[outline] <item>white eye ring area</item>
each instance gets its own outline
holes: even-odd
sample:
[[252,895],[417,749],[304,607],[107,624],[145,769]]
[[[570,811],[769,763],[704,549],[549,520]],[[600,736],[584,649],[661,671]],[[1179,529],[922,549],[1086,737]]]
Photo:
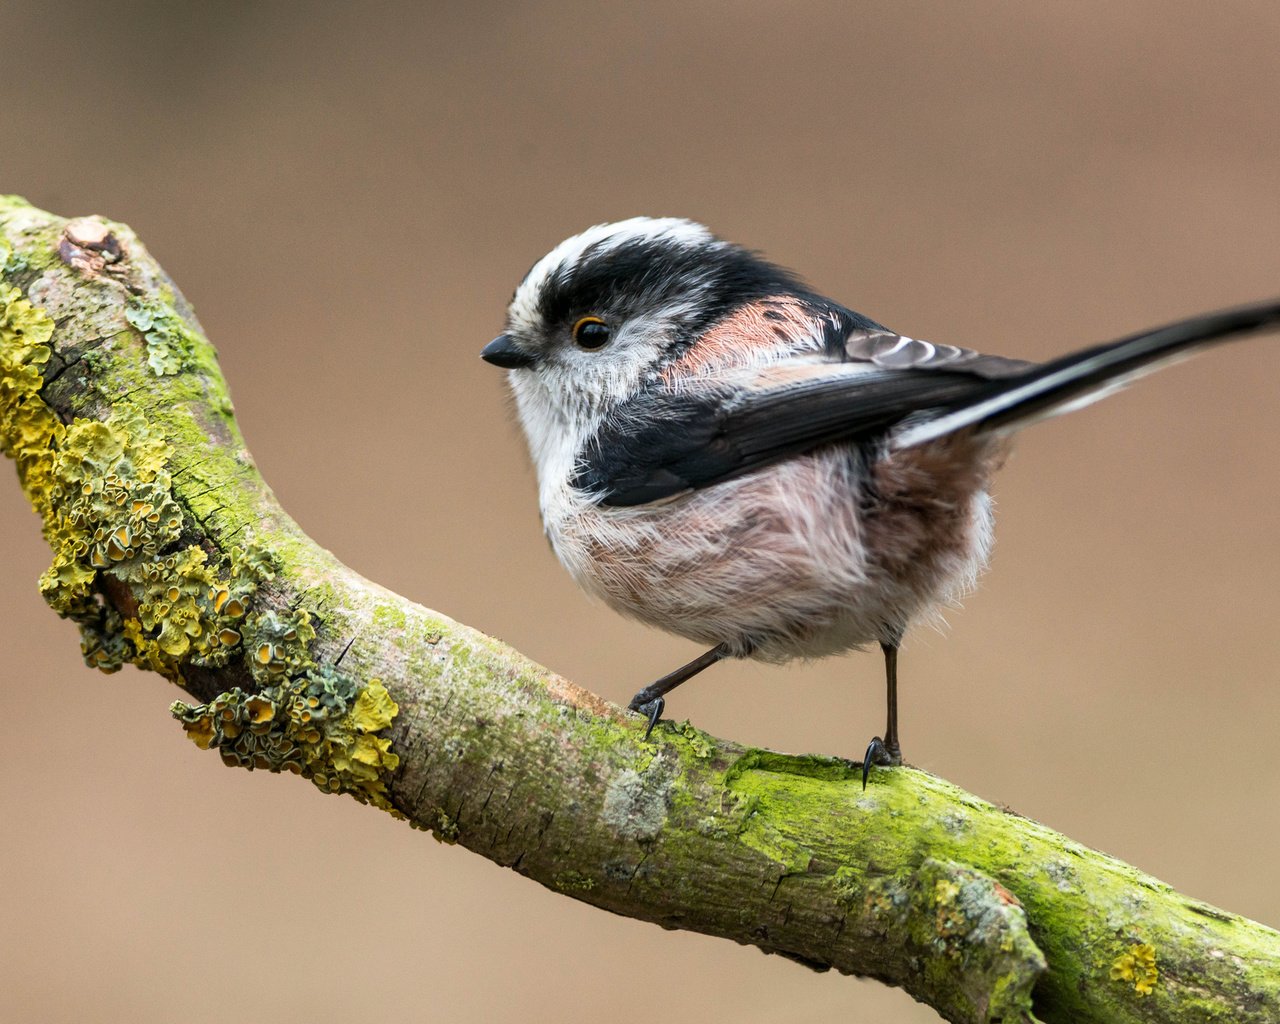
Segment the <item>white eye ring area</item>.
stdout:
[[572,329],[572,336],[575,343],[581,348],[588,350],[596,350],[602,348],[611,339],[612,330],[601,318],[594,316],[584,316],[576,321]]

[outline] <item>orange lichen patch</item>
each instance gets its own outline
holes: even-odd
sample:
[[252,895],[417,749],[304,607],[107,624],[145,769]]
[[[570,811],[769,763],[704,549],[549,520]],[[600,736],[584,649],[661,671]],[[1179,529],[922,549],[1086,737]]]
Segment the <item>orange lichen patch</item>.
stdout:
[[[207,597],[214,614],[229,619],[240,619],[246,612],[247,608],[242,595],[238,598],[227,584],[218,583],[210,587]],[[238,574],[247,573],[249,569],[242,552],[237,549],[233,552],[232,560]],[[223,639],[223,643],[233,645],[239,642],[239,633],[234,630],[225,631],[236,634],[233,639]],[[267,571],[260,578],[269,578],[274,573]]]
[[598,695],[556,674],[548,674],[544,685],[549,696],[554,702],[579,708],[595,716],[620,721],[626,720],[627,715],[621,708]]
[[1016,896],[997,882],[992,882],[993,890],[995,895],[1003,904],[1017,907],[1021,907],[1022,905]]
[[111,561],[121,561],[136,553],[129,543],[131,536],[127,527],[121,527],[112,533],[107,539],[105,549],[106,557]]

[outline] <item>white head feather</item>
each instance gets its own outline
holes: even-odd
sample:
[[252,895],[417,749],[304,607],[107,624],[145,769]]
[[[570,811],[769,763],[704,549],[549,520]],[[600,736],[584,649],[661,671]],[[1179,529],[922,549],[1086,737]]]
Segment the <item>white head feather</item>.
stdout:
[[677,218],[653,218],[640,216],[617,222],[596,225],[563,241],[535,263],[516,290],[509,311],[510,324],[516,328],[535,329],[540,325],[537,310],[538,299],[549,279],[576,266],[588,250],[603,253],[632,242],[665,240],[692,246],[708,243],[714,237],[706,227],[690,220]]

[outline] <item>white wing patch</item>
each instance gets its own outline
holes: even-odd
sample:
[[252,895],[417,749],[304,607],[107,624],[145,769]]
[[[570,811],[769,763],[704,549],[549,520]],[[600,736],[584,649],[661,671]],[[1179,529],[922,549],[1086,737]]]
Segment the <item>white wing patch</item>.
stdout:
[[[912,425],[892,438],[891,448],[900,450],[926,443],[974,425],[985,419],[1042,395],[1050,394],[1091,372],[1115,350],[1108,350],[1094,359],[1070,365],[1055,373],[1040,377],[979,402],[961,408],[945,415]],[[1060,401],[1017,418],[1000,429],[996,433],[1010,433],[1045,419],[1075,411],[1118,392],[1137,380],[1161,369],[1190,358],[1209,346],[1210,341],[1153,359],[1148,363],[1096,384],[1081,393],[1068,394]]]

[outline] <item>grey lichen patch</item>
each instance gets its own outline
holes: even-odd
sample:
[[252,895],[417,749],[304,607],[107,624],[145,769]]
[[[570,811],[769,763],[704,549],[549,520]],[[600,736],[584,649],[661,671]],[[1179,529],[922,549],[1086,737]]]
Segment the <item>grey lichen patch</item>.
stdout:
[[727,822],[714,815],[708,815],[699,820],[695,826],[699,834],[716,839],[727,839],[736,834],[736,830],[730,827]]
[[1073,865],[1066,861],[1061,859],[1051,861],[1045,865],[1044,871],[1057,889],[1062,892],[1070,892],[1076,889],[1079,884],[1078,875]]
[[859,930],[905,946],[920,974],[922,994],[949,1019],[989,1022],[1030,1020],[1032,987],[1048,965],[1029,935],[1025,911],[1015,897],[991,878],[962,865],[929,858],[916,870],[872,881],[865,890]]
[[143,335],[147,348],[149,365],[158,376],[176,374],[190,367],[199,341],[176,311],[151,299],[134,298],[127,307],[125,315],[129,323]]
[[1133,888],[1127,888],[1119,893],[1109,908],[1106,919],[1108,928],[1117,932],[1125,931],[1133,927],[1136,922],[1142,920],[1150,911],[1149,902],[1140,890]]
[[19,280],[26,275],[33,269],[25,254],[11,251],[0,242],[0,278],[11,281]]
[[79,276],[61,267],[51,267],[32,280],[28,289],[31,300],[41,306],[58,322],[74,322],[75,330],[59,340],[59,353],[65,356],[98,352],[97,358],[130,342],[131,332],[125,318],[126,300],[123,289],[104,287],[85,287]]
[[726,839],[739,836],[747,826],[748,821],[759,805],[759,798],[727,791],[721,794],[718,804],[712,813],[701,818],[696,826],[700,834],[715,838]]
[[655,758],[643,773],[630,769],[619,770],[611,779],[606,791],[601,813],[602,820],[619,839],[645,841],[655,839],[665,824],[672,801],[671,789],[674,775],[674,766],[664,758]]

